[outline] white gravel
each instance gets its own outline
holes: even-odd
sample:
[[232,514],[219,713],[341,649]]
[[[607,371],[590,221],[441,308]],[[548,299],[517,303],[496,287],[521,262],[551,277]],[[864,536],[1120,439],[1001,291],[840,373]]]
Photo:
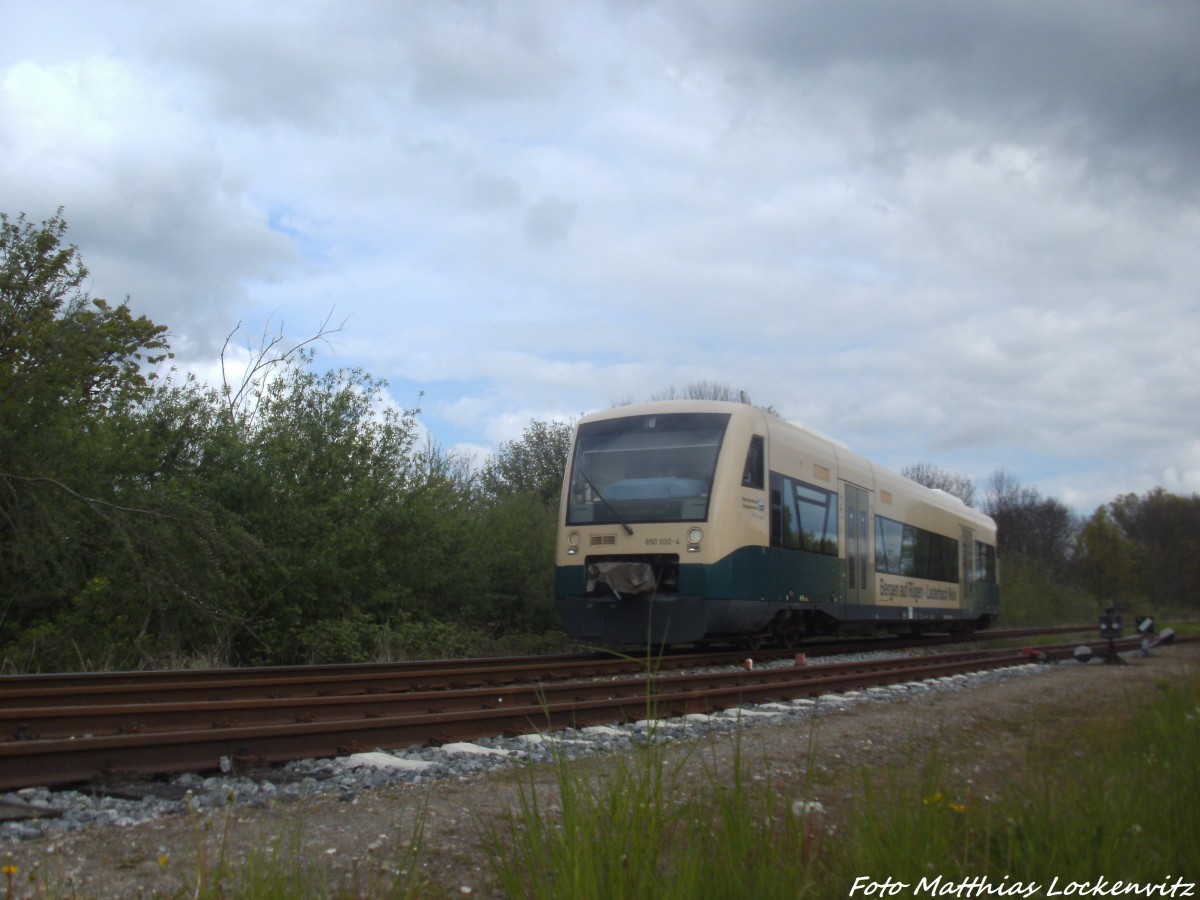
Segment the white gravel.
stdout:
[[[573,758],[624,751],[639,743],[691,740],[712,733],[771,724],[793,722],[857,704],[885,702],[921,692],[956,690],[1001,680],[1037,675],[1049,666],[1029,664],[968,675],[957,675],[806,699],[744,706],[709,715],[693,714],[678,718],[591,727],[431,747],[383,748],[342,758],[300,760],[281,767],[265,779],[226,774],[204,777],[193,773],[174,777],[162,787],[146,785],[147,795],[139,799],[125,799],[77,791],[34,787],[0,795],[0,801],[56,814],[0,823],[0,843],[28,841],[98,825],[124,826],[195,811],[237,806],[256,808],[330,795],[350,803],[363,792],[400,783],[419,784],[435,780],[467,778],[514,764],[548,762],[558,753]],[[874,653],[822,658],[822,664],[884,658],[895,654]],[[785,660],[762,667],[792,666],[794,662]]]

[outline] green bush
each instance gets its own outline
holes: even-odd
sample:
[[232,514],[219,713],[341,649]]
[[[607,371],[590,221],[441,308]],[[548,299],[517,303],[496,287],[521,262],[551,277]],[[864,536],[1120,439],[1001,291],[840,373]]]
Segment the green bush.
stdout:
[[1077,585],[1057,576],[1040,560],[1019,555],[1004,558],[1000,573],[1000,614],[998,624],[1002,627],[1043,626],[1093,621],[1100,608],[1098,601]]

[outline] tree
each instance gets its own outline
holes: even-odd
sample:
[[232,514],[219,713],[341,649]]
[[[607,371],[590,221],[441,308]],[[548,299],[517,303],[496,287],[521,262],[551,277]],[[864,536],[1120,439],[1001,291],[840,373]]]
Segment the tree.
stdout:
[[[681,400],[709,400],[731,402],[750,402],[745,391],[735,390],[730,384],[703,380],[689,383],[682,389],[672,385],[650,395],[650,401]],[[771,415],[778,416],[777,410],[771,405],[756,407]],[[614,403],[614,406],[629,405],[634,401],[630,400],[622,403]]]
[[153,366],[170,356],[164,327],[132,314],[127,303],[116,305],[91,297],[81,288],[88,274],[75,247],[62,243],[67,227],[60,212],[37,227],[20,215],[15,222],[0,214],[0,625],[14,630],[74,607],[83,608],[110,582],[103,569],[115,557],[140,554],[145,531],[162,515],[145,503],[144,486],[137,468],[137,412],[153,390]]
[[415,437],[415,410],[401,412],[383,403],[384,383],[358,369],[312,372],[313,352],[302,351],[287,361],[263,389],[252,426],[243,431],[240,465],[219,467],[207,481],[220,505],[236,514],[278,561],[279,572],[254,588],[256,634],[262,657],[285,662],[305,659],[304,630],[323,621],[347,618],[360,609],[379,623],[399,610],[423,576],[422,561],[400,552],[415,530],[407,526],[411,455]]
[[1133,494],[1126,494],[1113,501],[1109,507],[1112,516],[1126,537],[1134,543],[1139,587],[1149,599],[1170,609],[1195,611],[1200,608],[1200,495],[1184,497],[1168,493],[1160,487],[1139,498]]
[[1068,507],[1053,498],[1043,498],[1035,488],[1021,486],[1016,478],[1003,470],[998,470],[991,478],[984,511],[997,522],[999,551],[1001,555],[1018,553],[1041,562],[1056,576],[1064,573],[1073,547],[1077,526]]
[[1031,625],[1077,623],[1092,618],[1096,601],[1071,580],[1071,553],[1075,545],[1076,523],[1068,508],[1057,500],[1042,497],[1036,489],[1021,486],[1016,478],[1003,470],[997,470],[989,483],[983,511],[996,521],[1001,580],[1001,615],[1006,623]]
[[475,544],[471,560],[479,572],[475,582],[479,591],[464,607],[470,619],[496,633],[519,631],[542,632],[561,625],[553,606],[557,507],[548,507],[538,494],[524,491],[477,507],[475,526],[490,539]]
[[398,410],[387,400],[385,383],[358,369],[315,372],[315,343],[329,335],[328,319],[311,339],[292,342],[266,331],[240,377],[230,368],[217,388],[171,373],[158,380],[153,366],[170,356],[163,327],[83,291],[87,272],[74,247],[63,244],[66,227],[60,214],[39,226],[0,217],[0,670],[135,668],[202,659],[220,664],[277,663],[373,658],[381,647],[400,656],[444,646],[466,651],[474,635],[552,629],[553,554],[557,500],[571,434],[569,424],[532,422],[522,439],[505,444],[480,474],[430,443],[420,452],[415,447],[417,410]]
[[473,543],[474,551],[464,562],[463,573],[475,573],[469,580],[477,593],[461,598],[463,616],[497,634],[519,629],[540,632],[559,623],[553,611],[554,549],[561,488],[573,433],[572,423],[544,422],[533,420],[519,439],[504,443],[478,473],[479,494],[472,506],[473,528],[488,536],[487,541]]
[[975,485],[969,477],[948,472],[930,463],[918,463],[900,470],[903,476],[926,487],[941,490],[960,499],[968,506],[975,507]]
[[682,390],[673,385],[651,395],[650,399],[654,401],[686,399],[693,400],[710,400],[734,402],[740,402],[741,392],[736,391],[727,383],[719,383],[702,380],[695,382],[689,382],[686,387]]
[[155,375],[145,369],[170,357],[163,327],[142,316],[134,318],[126,303],[113,306],[105,300],[91,298],[81,287],[88,274],[74,246],[61,245],[67,227],[60,212],[38,227],[26,221],[23,213],[14,224],[0,212],[0,399],[3,403],[5,438],[12,439],[21,427],[31,428],[63,413],[78,418],[105,414],[120,406],[134,404],[147,396]]
[[1098,601],[1111,601],[1124,605],[1139,595],[1136,571],[1136,546],[1126,537],[1121,528],[1105,507],[1100,507],[1081,527],[1077,536],[1072,568],[1077,579]]
[[274,376],[294,362],[304,363],[312,359],[311,355],[306,359],[300,357],[314,344],[320,342],[328,343],[329,336],[342,330],[345,322],[335,328],[330,328],[331,312],[321,324],[314,335],[302,340],[290,341],[285,338],[284,322],[280,323],[278,331],[272,335],[269,322],[259,337],[257,347],[247,342],[247,361],[236,381],[232,377],[230,355],[233,338],[241,329],[240,322],[226,338],[220,356],[222,379],[222,393],[229,417],[244,429],[253,429],[263,398]]
[[534,420],[524,431],[520,439],[503,443],[497,452],[485,465],[480,475],[481,485],[486,494],[494,498],[504,498],[524,493],[534,496],[546,507],[557,509],[567,460],[570,451],[573,429],[571,423],[555,422],[541,422]]

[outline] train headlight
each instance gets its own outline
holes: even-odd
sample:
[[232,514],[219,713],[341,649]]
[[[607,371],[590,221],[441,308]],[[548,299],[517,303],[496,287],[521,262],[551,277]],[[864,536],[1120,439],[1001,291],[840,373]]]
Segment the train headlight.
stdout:
[[703,531],[698,527],[693,527],[687,531],[686,537],[688,544],[688,552],[698,552],[700,548],[699,546],[703,538]]
[[572,531],[567,535],[568,548],[567,553],[573,555],[578,553],[578,546],[581,540],[580,532]]

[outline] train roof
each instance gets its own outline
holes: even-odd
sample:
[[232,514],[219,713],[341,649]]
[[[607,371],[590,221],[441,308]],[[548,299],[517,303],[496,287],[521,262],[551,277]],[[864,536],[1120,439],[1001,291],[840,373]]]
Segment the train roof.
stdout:
[[581,416],[580,422],[619,418],[623,416],[697,412],[724,412],[736,417],[757,416],[772,440],[786,440],[790,435],[809,444],[820,444],[826,454],[837,460],[839,469],[846,467],[869,470],[875,483],[875,489],[922,495],[924,501],[983,528],[995,529],[995,521],[982,512],[965,504],[960,498],[939,489],[928,488],[896,472],[870,461],[854,452],[846,443],[800,423],[787,421],[758,407],[745,403],[727,401],[682,399],[657,401],[615,407]]

